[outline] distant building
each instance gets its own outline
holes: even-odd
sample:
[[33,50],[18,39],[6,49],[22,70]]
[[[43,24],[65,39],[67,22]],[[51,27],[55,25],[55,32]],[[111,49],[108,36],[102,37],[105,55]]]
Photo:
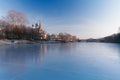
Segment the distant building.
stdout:
[[39,31],[40,39],[46,39],[47,36],[45,30],[44,30],[42,25],[40,21],[38,25]]
[[50,36],[50,40],[56,40],[57,39],[57,35],[53,34],[51,35]]
[[38,38],[36,38],[42,40],[46,39],[47,36],[45,31],[41,23],[42,22],[39,22],[34,25],[31,26],[36,30],[36,31],[38,34]]

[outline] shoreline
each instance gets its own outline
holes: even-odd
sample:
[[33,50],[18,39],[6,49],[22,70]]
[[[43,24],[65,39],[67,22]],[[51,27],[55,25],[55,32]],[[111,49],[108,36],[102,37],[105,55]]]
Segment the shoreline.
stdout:
[[[54,43],[52,44],[57,43],[68,43],[70,42],[65,42],[52,40],[46,41],[38,41],[34,40],[36,41],[32,40],[34,41],[26,40],[14,40],[2,39],[4,40],[0,40],[0,45],[5,45],[18,44],[31,44],[38,43],[42,44],[47,43]],[[77,42],[77,41],[76,40],[76,42]]]
[[12,44],[12,42],[8,40],[0,40],[0,45],[11,44]]
[[[32,40],[33,41],[29,40],[13,40],[4,39],[0,40],[0,45],[6,45],[19,44],[36,44],[34,43],[43,44],[49,44],[62,43],[75,43],[73,42],[68,42],[58,41],[52,40],[46,41]],[[93,41],[91,42],[104,43],[112,43],[110,42],[103,42]],[[74,41],[77,42],[85,42],[85,43],[89,42],[92,43],[89,41]],[[114,43],[114,42],[113,41],[113,43]]]

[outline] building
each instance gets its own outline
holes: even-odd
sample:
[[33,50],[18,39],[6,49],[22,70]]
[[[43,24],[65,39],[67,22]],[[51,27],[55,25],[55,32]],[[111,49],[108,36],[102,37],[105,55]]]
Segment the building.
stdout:
[[31,26],[35,29],[34,30],[38,33],[38,36],[36,38],[40,40],[45,40],[47,36],[45,31],[41,23],[42,22],[39,22],[34,25]]
[[38,23],[39,33],[40,39],[46,39],[47,36],[45,31],[41,23],[41,22]]

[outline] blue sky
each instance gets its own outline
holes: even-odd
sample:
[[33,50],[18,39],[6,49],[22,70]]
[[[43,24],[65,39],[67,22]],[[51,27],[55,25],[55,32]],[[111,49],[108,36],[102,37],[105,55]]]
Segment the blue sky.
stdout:
[[0,16],[5,16],[6,14],[9,10],[14,10],[22,12],[27,15],[28,18],[30,23],[28,24],[31,24],[41,20],[42,24],[47,32],[49,33],[53,33],[66,32],[76,35],[81,38],[97,38],[106,36],[117,32],[120,25],[120,4],[119,6],[120,0],[0,0]]

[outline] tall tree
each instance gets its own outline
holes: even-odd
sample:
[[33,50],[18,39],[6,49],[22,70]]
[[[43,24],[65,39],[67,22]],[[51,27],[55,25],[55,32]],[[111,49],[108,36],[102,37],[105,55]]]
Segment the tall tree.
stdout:
[[27,18],[23,13],[12,10],[11,10],[9,11],[8,12],[8,13],[6,17],[5,16],[6,21],[10,24],[17,25],[26,25],[28,22]]

